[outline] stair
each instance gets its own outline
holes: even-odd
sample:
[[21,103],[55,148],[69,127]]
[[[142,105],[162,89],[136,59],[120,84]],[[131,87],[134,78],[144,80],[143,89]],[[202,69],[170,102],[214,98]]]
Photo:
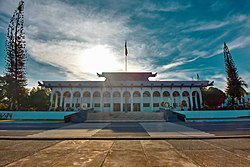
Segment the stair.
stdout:
[[97,113],[92,112],[88,112],[86,121],[84,122],[135,122],[154,121],[165,121],[164,116],[164,112],[95,112]]

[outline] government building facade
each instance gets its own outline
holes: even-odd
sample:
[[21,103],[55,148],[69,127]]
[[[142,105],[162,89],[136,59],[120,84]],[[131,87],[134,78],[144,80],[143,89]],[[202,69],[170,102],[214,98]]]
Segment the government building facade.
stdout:
[[96,73],[98,77],[104,77],[106,81],[43,81],[42,87],[43,86],[51,89],[50,104],[50,110],[59,110],[64,111],[84,109],[93,109],[94,111],[105,112],[148,112],[159,111],[160,108],[171,108],[175,110],[194,110],[202,108],[202,98],[201,89],[210,85],[208,81],[150,81],[149,78],[158,75],[151,72],[105,72],[101,74]]

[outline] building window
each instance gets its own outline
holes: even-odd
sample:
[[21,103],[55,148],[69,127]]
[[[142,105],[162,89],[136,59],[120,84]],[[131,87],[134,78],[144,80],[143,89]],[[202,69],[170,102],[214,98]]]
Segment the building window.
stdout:
[[150,103],[143,103],[143,107],[150,107]]
[[153,103],[153,107],[159,107],[159,103]]
[[104,103],[104,107],[110,107],[110,103]]
[[96,103],[95,102],[94,107],[100,107],[100,103]]

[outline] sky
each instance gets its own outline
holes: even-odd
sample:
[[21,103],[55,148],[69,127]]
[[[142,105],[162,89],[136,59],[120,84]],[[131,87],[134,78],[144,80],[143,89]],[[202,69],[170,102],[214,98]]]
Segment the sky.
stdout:
[[[100,80],[95,73],[108,72],[117,72],[125,70],[124,59],[124,41],[127,40],[128,56],[128,72],[157,72],[157,77],[150,80],[177,81],[195,80],[198,73],[200,80],[214,81],[215,87],[225,90],[226,82],[226,75],[223,56],[223,43],[226,42],[241,77],[250,87],[250,67],[249,63],[250,45],[250,1],[246,0],[211,0],[207,1],[191,0],[138,0],[132,1],[122,0],[25,0],[24,15],[24,28],[26,40],[26,46],[27,60],[26,67],[28,83],[28,87],[38,86],[37,81],[60,80],[64,81],[77,80]],[[0,75],[4,75],[6,62],[5,43],[8,24],[20,0],[0,0]]]

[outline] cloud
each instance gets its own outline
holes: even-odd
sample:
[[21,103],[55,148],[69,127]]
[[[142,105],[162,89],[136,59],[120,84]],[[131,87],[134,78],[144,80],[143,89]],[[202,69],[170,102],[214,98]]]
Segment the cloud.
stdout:
[[[203,7],[191,2],[161,1],[148,1],[143,3],[135,1],[85,1],[66,1],[52,0],[54,1],[25,0],[25,29],[27,44],[27,48],[29,55],[34,61],[48,65],[50,70],[45,72],[48,79],[65,80],[97,80],[96,72],[109,71],[124,71],[124,41],[128,39],[128,71],[151,71],[158,72],[158,79],[185,80],[189,80],[202,69],[203,73],[206,66],[213,67],[221,62],[216,62],[208,64],[204,61],[214,61],[213,57],[223,53],[223,41],[227,42],[230,50],[238,48],[247,48],[250,42],[249,25],[249,15],[245,12],[238,11],[234,13],[225,11],[221,11],[223,14],[217,17],[212,17],[217,13],[212,13],[210,8],[201,12],[198,10],[191,11],[197,7]],[[5,0],[0,2],[0,19],[4,18],[5,22],[0,22],[0,31],[4,30],[8,23],[8,20],[18,4],[18,0],[14,1],[9,1]],[[212,72],[219,69],[213,69],[204,74],[210,79],[214,79],[220,83],[225,82],[214,77],[219,74]],[[221,6],[218,0],[213,6]]]
[[205,23],[202,25],[194,28],[190,31],[198,31],[211,30],[220,28],[225,26],[229,24],[229,22],[225,21],[227,22],[218,22],[220,21],[217,22]]
[[237,38],[233,41],[228,44],[229,47],[230,45],[229,49],[230,47],[230,50],[232,50],[236,48],[242,48],[248,46],[249,46],[250,42],[250,35],[248,36],[241,36]]
[[158,4],[152,3],[146,3],[143,7],[144,10],[152,11],[167,12],[173,12],[187,9],[188,8],[192,6],[189,4],[182,4],[177,2],[171,1],[173,2],[166,2]]
[[[47,63],[56,67],[60,67],[66,71],[71,75],[77,76],[80,78],[90,79],[96,72],[112,70],[113,71],[119,71],[123,69],[123,59],[124,41],[127,35],[133,31],[127,25],[128,20],[127,16],[114,16],[112,12],[108,13],[97,12],[93,10],[86,9],[83,5],[81,8],[70,6],[59,1],[53,1],[52,3],[35,1],[26,4],[32,6],[32,10],[27,11],[26,24],[27,48],[32,58],[38,61]],[[141,66],[130,64],[131,69],[137,69]],[[108,62],[108,57],[110,61]]]

